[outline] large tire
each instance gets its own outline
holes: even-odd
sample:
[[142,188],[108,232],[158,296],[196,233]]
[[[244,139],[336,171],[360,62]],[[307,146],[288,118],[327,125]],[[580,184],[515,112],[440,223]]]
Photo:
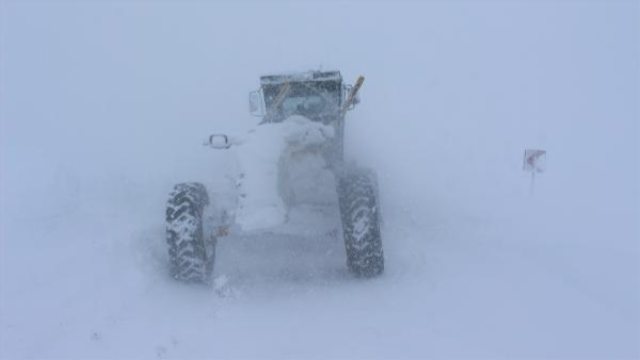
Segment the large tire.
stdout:
[[339,201],[348,268],[353,273],[358,276],[369,277],[380,275],[384,270],[384,258],[380,227],[380,214],[377,196],[377,185],[375,176],[372,172],[361,169],[347,171],[339,177],[338,186]]
[[199,183],[182,183],[176,185],[170,195],[167,206],[166,217],[167,242],[169,247],[170,267],[171,274],[175,279],[187,282],[193,282],[208,283],[212,272],[215,253],[215,238],[205,238],[203,231],[203,215],[204,207],[210,203],[205,187]]

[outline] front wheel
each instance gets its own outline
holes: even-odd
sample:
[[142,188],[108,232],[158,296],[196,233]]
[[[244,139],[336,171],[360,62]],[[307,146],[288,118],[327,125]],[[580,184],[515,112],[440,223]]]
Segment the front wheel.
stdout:
[[203,230],[203,215],[204,207],[209,204],[209,199],[204,185],[197,183],[182,183],[175,186],[169,197],[166,212],[166,228],[169,251],[171,274],[175,279],[187,282],[209,282],[212,271],[215,252],[215,238],[206,239]]
[[369,277],[380,275],[384,270],[384,258],[380,227],[380,214],[377,196],[377,184],[374,172],[361,169],[354,169],[346,172],[340,176],[338,183],[338,191],[339,201],[348,268],[353,273],[358,276]]

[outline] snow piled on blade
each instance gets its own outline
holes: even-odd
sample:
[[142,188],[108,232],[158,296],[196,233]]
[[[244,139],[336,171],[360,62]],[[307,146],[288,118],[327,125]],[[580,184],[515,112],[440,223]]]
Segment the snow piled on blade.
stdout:
[[[282,174],[288,171],[282,167],[289,162],[284,157],[289,157],[293,154],[302,152],[317,153],[327,141],[333,138],[334,132],[332,127],[315,122],[298,115],[294,115],[279,123],[272,123],[259,126],[253,130],[236,150],[240,168],[240,172],[238,184],[239,190],[238,208],[236,214],[236,222],[244,232],[268,228],[284,224],[287,218],[287,209],[282,191]],[[325,164],[319,163],[320,168]]]

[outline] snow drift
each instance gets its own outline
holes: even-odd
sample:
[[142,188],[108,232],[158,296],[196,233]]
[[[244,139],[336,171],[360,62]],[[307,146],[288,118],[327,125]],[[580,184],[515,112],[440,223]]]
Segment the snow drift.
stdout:
[[264,124],[255,128],[234,148],[239,164],[240,172],[238,176],[239,199],[235,220],[243,231],[266,229],[284,224],[288,217],[288,208],[295,203],[308,201],[325,202],[329,199],[335,203],[335,181],[322,156],[322,150],[333,137],[334,133],[333,127],[312,121],[299,115],[294,115],[279,123]]

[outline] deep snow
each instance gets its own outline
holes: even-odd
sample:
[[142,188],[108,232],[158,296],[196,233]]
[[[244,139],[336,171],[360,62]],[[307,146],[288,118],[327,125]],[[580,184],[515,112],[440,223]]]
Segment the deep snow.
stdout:
[[[453,358],[640,358],[640,191],[639,187],[640,7],[635,1],[365,3],[361,2],[283,3],[20,2],[0,1],[0,358]],[[340,69],[347,80],[362,74],[367,77],[358,107],[347,116],[347,154],[378,170],[384,217],[385,275],[365,282],[348,275],[340,236],[329,231],[302,239],[292,235],[224,239],[219,244],[214,287],[185,286],[168,279],[163,222],[164,204],[173,182],[206,179],[215,189],[229,182],[217,169],[231,165],[225,153],[201,146],[208,134],[246,132],[259,121],[247,115],[247,92],[256,88],[261,74],[316,68]],[[537,177],[533,195],[529,195],[529,177],[521,168],[522,150],[533,147],[548,150],[547,172]]]
[[[322,150],[331,144],[335,132],[332,126],[312,121],[300,115],[295,115],[277,123],[266,123],[254,129],[230,149],[228,156],[236,158],[238,165],[227,175],[233,179],[237,189],[222,190],[227,193],[237,193],[237,209],[231,208],[227,213],[234,213],[234,221],[243,232],[263,230],[286,224],[291,216],[289,209],[298,203],[305,204],[336,204],[335,181],[322,155]],[[227,172],[227,168],[218,168],[222,172]]]

